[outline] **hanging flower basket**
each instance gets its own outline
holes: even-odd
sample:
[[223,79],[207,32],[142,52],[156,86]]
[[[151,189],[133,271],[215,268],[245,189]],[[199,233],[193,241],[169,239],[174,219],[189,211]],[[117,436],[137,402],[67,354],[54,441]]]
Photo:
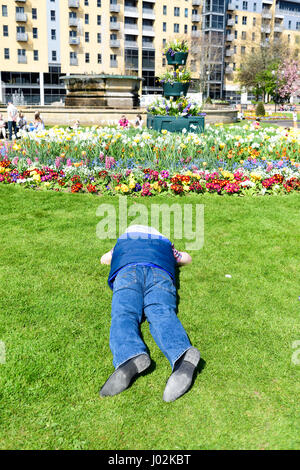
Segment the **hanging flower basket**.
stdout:
[[189,82],[185,83],[178,82],[174,82],[172,83],[168,82],[163,84],[163,92],[164,96],[168,97],[173,96],[175,97],[186,96],[190,84]]
[[166,55],[168,65],[185,65],[187,60],[188,54],[188,52],[176,52],[172,54],[169,52],[167,52]]

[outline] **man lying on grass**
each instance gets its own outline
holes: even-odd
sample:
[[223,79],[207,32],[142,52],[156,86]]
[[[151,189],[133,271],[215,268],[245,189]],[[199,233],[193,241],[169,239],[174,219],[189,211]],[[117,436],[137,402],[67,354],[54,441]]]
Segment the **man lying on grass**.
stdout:
[[155,341],[172,366],[172,373],[167,382],[162,399],[167,402],[174,401],[186,392],[191,387],[194,371],[200,360],[200,352],[192,346],[184,329],[176,314],[176,305],[175,269],[176,265],[182,266],[190,263],[192,259],[188,253],[177,251],[168,239],[153,228],[139,225],[135,225],[128,228],[119,238],[114,248],[109,252],[103,255],[101,259],[101,264],[111,264],[108,282],[113,291],[112,304],[110,338],[110,346],[113,356],[113,363],[116,369],[100,390],[100,396],[113,396],[127,389],[134,377],[147,369],[151,363],[146,347],[140,335],[140,327],[143,311],[150,326],[150,331]]

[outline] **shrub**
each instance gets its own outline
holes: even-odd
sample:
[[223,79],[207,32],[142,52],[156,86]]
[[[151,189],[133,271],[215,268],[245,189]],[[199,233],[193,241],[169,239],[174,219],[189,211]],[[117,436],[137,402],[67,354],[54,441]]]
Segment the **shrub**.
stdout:
[[208,96],[206,99],[205,103],[208,104],[212,104],[212,101],[210,97]]
[[265,116],[265,108],[263,102],[259,101],[257,105],[255,111],[256,116]]

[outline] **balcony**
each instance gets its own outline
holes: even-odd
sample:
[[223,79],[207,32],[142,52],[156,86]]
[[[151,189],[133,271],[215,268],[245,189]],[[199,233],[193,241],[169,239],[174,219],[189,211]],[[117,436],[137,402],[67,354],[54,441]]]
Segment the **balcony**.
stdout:
[[28,42],[28,33],[17,32],[16,38],[18,42]]
[[233,73],[233,68],[229,66],[225,67],[225,72],[226,74],[230,74]]
[[124,29],[125,34],[138,35],[138,25],[136,24],[126,24],[125,22]]
[[262,0],[262,4],[266,4],[273,5],[273,0]]
[[232,49],[226,49],[225,54],[228,58],[229,57],[233,55],[234,55],[234,50]]
[[110,47],[113,48],[119,48],[120,46],[120,40],[118,39],[111,39],[110,42]]
[[234,26],[235,22],[234,19],[228,19],[227,22],[227,26]]
[[227,10],[232,10],[230,11],[235,10],[235,5],[233,3],[229,3],[227,7]]
[[16,21],[19,22],[27,22],[27,14],[23,13],[16,13]]
[[270,10],[266,9],[263,9],[262,12],[262,18],[267,19],[272,19],[272,12],[271,14]]
[[261,28],[261,32],[266,33],[264,34],[269,34],[271,33],[271,29],[269,25],[262,25]]
[[118,30],[116,31],[120,30],[120,23],[118,22],[110,22],[110,30]]
[[118,63],[117,60],[111,60],[110,63],[110,67],[113,68],[117,68],[118,67]]
[[128,48],[138,48],[138,45],[137,41],[133,41],[125,40],[124,42],[124,46]]
[[120,5],[116,4],[110,4],[110,12],[113,13],[119,13],[120,11]]
[[80,43],[80,38],[78,37],[69,37],[69,44],[72,45],[79,45]]
[[142,11],[142,16],[143,18],[148,19],[155,20],[155,14],[153,9],[149,8],[143,8]]
[[26,0],[14,0],[18,3],[26,3]]
[[275,18],[282,19],[282,20],[284,19],[284,15],[282,11],[280,9],[276,9],[275,12]]
[[154,49],[154,46],[152,42],[144,41],[142,41],[142,48],[147,49]]
[[124,9],[124,16],[131,17],[139,18],[138,8],[136,7],[130,6],[126,6],[125,4]]
[[194,38],[200,38],[201,34],[201,31],[196,30],[192,30],[191,33],[191,37]]
[[201,0],[192,0],[192,6],[200,6],[201,4]]
[[146,36],[155,36],[155,32],[153,26],[149,25],[142,25],[142,34]]
[[70,17],[69,20],[69,26],[72,27],[78,27],[79,23],[79,22],[78,18],[72,17]]
[[69,0],[68,4],[69,8],[79,8],[79,0]]
[[192,14],[192,22],[200,22],[201,18],[202,17],[198,14]]
[[21,64],[26,64],[27,62],[27,56],[25,55],[18,55],[18,63]]
[[230,42],[234,40],[234,35],[233,34],[229,34],[227,35],[226,35],[225,39],[226,41],[230,41]]
[[284,28],[283,27],[283,26],[278,24],[274,24],[274,32],[281,33],[282,33]]
[[77,57],[75,58],[70,58],[70,65],[73,66],[77,66],[78,64],[78,59]]

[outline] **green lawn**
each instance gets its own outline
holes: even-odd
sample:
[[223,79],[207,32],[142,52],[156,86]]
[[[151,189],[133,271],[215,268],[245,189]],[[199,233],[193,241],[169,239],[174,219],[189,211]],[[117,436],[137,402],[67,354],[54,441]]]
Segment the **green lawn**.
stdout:
[[[193,264],[181,269],[179,315],[194,345],[201,350],[202,359],[193,389],[174,403],[163,403],[162,395],[170,370],[169,364],[150,336],[147,323],[143,323],[142,331],[151,353],[153,366],[126,391],[112,398],[99,398],[98,391],[113,370],[108,341],[109,334],[111,292],[107,285],[108,266],[100,266],[100,255],[111,247],[111,241],[101,241],[96,237],[97,207],[104,202],[118,205],[118,198],[24,190],[11,186],[0,186],[0,226],[1,234],[0,257],[0,339],[5,344],[6,362],[0,366],[0,449],[297,449],[300,445],[299,412],[299,385],[300,365],[292,364],[293,342],[300,339],[299,322],[299,219],[300,198],[296,195],[244,198],[207,195],[201,197],[138,199],[149,206],[154,202],[203,203],[205,207],[205,241],[203,250],[192,252]],[[177,245],[180,250],[185,246],[182,240]]]

